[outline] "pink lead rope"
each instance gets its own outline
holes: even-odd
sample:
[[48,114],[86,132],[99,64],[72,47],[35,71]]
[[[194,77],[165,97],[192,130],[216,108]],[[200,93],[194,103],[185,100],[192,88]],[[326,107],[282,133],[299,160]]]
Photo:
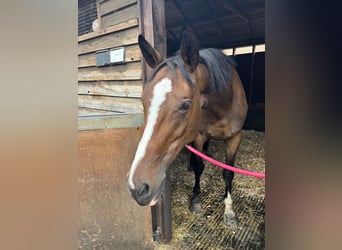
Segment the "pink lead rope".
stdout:
[[265,178],[265,173],[258,173],[251,171],[241,169],[230,166],[220,162],[216,160],[211,158],[197,150],[191,146],[187,145],[185,145],[186,148],[195,154],[207,161],[222,168],[239,173],[245,175],[251,176],[259,178]]

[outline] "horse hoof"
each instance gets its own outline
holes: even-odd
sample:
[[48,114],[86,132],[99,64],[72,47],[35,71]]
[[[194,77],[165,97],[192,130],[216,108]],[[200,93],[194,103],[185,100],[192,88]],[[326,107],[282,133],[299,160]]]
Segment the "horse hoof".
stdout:
[[199,213],[201,210],[201,201],[199,196],[197,195],[195,195],[191,200],[189,210],[193,213]]
[[237,226],[237,222],[234,214],[224,214],[224,223],[227,227],[231,229],[235,229]]
[[191,202],[189,209],[192,213],[196,213],[195,214],[200,212],[201,210],[201,202],[194,203],[196,202]]

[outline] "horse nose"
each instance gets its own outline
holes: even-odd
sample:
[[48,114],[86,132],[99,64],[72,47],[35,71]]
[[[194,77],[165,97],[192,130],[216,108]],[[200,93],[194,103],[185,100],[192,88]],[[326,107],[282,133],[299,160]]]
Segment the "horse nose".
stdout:
[[145,196],[149,194],[149,189],[150,189],[148,184],[144,183],[139,187],[138,191],[137,191],[140,196]]
[[148,204],[150,201],[150,195],[151,191],[150,186],[146,183],[142,183],[140,186],[130,190],[133,198],[141,205],[143,206]]

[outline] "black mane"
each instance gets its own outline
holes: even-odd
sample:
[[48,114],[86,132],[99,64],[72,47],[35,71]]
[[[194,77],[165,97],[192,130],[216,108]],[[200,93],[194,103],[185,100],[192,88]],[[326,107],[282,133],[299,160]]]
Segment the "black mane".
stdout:
[[[208,92],[211,94],[221,91],[225,88],[227,84],[231,84],[231,74],[232,70],[236,65],[235,61],[230,57],[226,56],[224,53],[217,49],[211,48],[206,49],[199,50],[200,58],[200,63],[204,64],[207,68],[209,73],[209,79]],[[191,78],[189,73],[185,66],[178,51],[176,55],[166,59],[158,65],[153,69],[149,78],[147,82],[149,82],[163,66],[167,66],[172,75],[175,75],[175,71],[178,67],[182,74],[185,78],[187,82],[192,88],[196,85]]]

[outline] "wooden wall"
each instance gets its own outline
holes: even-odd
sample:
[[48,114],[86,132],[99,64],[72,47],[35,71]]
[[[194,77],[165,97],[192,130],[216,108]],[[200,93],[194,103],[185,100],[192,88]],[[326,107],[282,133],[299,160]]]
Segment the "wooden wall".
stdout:
[[[79,106],[79,115],[98,114],[133,113],[142,113],[142,107],[140,99],[142,88],[142,78],[141,55],[138,47],[137,40],[139,32],[138,9],[138,5],[137,0],[108,0],[110,1],[97,0],[96,4],[100,29],[98,32],[92,32],[78,37],[78,84]],[[97,67],[96,64],[95,52],[116,47],[125,47],[125,64]]]
[[78,132],[79,148],[79,176],[78,180],[79,200],[79,222],[78,249],[114,249],[118,250],[135,249],[153,249],[152,236],[152,229],[151,208],[139,206],[131,197],[130,193],[127,186],[127,175],[140,137],[141,131],[135,127],[131,128],[112,128],[89,130],[82,130]]

